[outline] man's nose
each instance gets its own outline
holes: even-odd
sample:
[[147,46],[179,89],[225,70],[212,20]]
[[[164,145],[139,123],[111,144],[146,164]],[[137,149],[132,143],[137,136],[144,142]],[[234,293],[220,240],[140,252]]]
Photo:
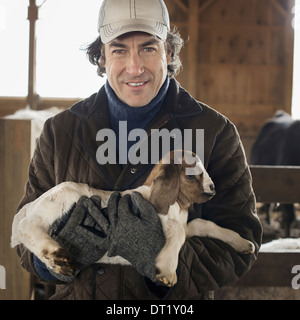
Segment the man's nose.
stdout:
[[127,73],[131,75],[132,76],[137,76],[141,75],[144,71],[144,65],[142,57],[137,53],[132,53],[128,58],[126,69]]

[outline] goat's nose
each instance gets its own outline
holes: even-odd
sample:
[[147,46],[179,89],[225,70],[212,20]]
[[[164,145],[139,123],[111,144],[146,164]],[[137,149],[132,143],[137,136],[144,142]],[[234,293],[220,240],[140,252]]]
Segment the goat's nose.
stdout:
[[211,183],[209,187],[212,192],[215,192],[215,187],[213,183],[212,184]]

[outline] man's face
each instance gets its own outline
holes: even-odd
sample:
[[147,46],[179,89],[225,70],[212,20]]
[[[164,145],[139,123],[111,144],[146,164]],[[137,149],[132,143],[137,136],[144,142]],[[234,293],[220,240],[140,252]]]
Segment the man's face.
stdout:
[[132,32],[117,38],[105,45],[105,59],[101,62],[106,69],[106,73],[110,85],[113,89],[120,100],[130,106],[135,107],[141,107],[146,105],[151,102],[158,93],[166,78],[167,74],[167,67],[170,61],[170,54],[166,53],[164,42],[161,40],[149,34],[140,32]]

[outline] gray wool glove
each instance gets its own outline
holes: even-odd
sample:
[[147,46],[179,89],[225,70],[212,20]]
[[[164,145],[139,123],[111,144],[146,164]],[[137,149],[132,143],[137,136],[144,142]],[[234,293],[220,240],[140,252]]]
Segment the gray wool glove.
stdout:
[[[50,236],[60,244],[60,246],[66,250],[72,259],[71,263],[73,264],[77,272],[81,270],[85,267],[99,260],[105,253],[108,249],[108,234],[110,226],[108,219],[106,218],[104,210],[101,210],[101,199],[97,196],[88,197],[82,196],[74,206],[61,218],[56,220],[52,225],[50,229]],[[59,277],[64,281],[68,279]]]
[[165,238],[160,220],[156,212],[150,202],[144,199],[140,193],[135,192],[131,195],[126,195],[121,198],[119,192],[114,192],[110,197],[107,209],[111,227],[109,237],[109,244],[108,257],[119,255],[128,260],[137,270],[140,274],[150,279],[153,283],[156,281],[155,272],[155,261],[158,254],[165,244]]

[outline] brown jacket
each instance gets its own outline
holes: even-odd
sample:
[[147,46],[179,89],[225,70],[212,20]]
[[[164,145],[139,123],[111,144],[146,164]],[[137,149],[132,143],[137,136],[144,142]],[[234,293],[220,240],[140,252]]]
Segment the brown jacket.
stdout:
[[[195,206],[195,212],[190,214],[190,219],[198,217],[214,221],[220,226],[229,228],[256,244],[256,253],[251,255],[238,254],[230,247],[221,241],[205,238],[194,237],[186,241],[180,253],[178,271],[178,283],[166,293],[145,279],[132,267],[128,266],[95,264],[83,270],[73,282],[57,286],[57,291],[53,298],[58,299],[155,299],[164,297],[166,299],[197,299],[204,298],[207,292],[236,281],[249,270],[256,258],[261,241],[262,229],[256,214],[255,199],[252,188],[250,173],[240,139],[235,127],[228,119],[209,107],[193,99],[175,80],[171,80],[169,90],[162,109],[152,124],[150,128],[185,129],[204,129],[205,141],[204,149],[205,167],[215,183],[217,195],[206,204]],[[48,120],[40,137],[30,167],[29,176],[24,197],[18,208],[35,199],[54,186],[64,181],[72,181],[85,183],[97,188],[111,190],[122,190],[134,188],[142,184],[151,170],[152,165],[138,164],[133,171],[130,163],[123,169],[118,165],[101,165],[97,163],[96,152],[101,142],[96,142],[96,133],[103,128],[110,128],[106,94],[103,86],[98,93],[78,103],[71,108]],[[34,274],[31,253],[20,244],[18,251],[24,267]]]

